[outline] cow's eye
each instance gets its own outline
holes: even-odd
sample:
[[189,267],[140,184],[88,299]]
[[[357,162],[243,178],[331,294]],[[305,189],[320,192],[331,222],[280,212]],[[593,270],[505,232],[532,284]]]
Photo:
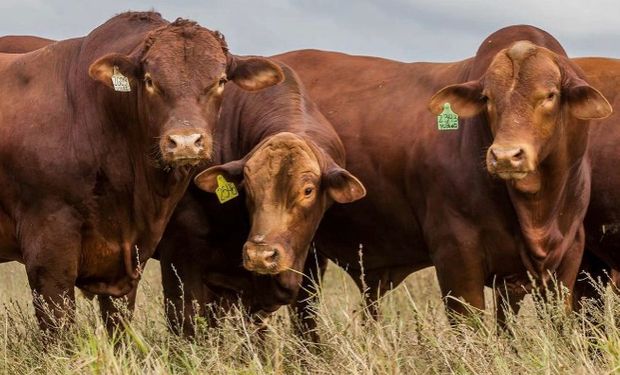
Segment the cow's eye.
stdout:
[[311,195],[314,190],[314,188],[310,187],[306,187],[304,190],[304,195],[307,197]]
[[225,77],[221,77],[218,83],[218,84],[220,87],[224,86],[228,81],[229,80]]
[[546,100],[547,98],[547,100],[551,100],[555,98],[556,94],[555,92],[550,92],[547,96]]

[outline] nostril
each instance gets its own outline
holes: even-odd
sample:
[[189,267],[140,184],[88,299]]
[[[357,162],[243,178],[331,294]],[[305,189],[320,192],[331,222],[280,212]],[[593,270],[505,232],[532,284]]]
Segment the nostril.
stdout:
[[278,248],[271,248],[273,249],[266,254],[265,255],[265,259],[270,262],[275,262],[277,261],[279,257],[279,253],[277,249]]
[[196,139],[194,143],[195,147],[200,148],[204,147],[203,146],[203,138],[205,138],[201,135],[199,135],[197,139]]
[[177,144],[175,140],[170,136],[168,136],[167,139],[166,144],[168,149],[173,149],[177,147]]
[[494,149],[492,147],[489,152],[490,160],[493,164],[496,164],[497,162],[497,155]]
[[525,154],[523,149],[518,149],[516,153],[512,156],[512,159],[515,161],[520,161],[523,159],[524,159]]
[[268,263],[273,263],[277,258],[277,252],[275,249],[271,249],[269,250],[265,250],[260,254],[263,262]]

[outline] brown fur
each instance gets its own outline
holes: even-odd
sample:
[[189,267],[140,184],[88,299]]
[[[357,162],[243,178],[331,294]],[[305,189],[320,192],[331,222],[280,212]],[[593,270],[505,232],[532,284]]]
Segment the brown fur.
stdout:
[[[592,193],[590,202],[584,222],[586,233],[586,255],[582,264],[581,269],[592,274],[594,278],[600,277],[602,281],[613,281],[618,287],[620,264],[620,176],[616,172],[620,156],[618,152],[618,144],[620,140],[620,111],[616,110],[610,117],[601,121],[596,121],[591,127],[589,135],[590,147],[589,151],[592,168]],[[608,58],[578,58],[572,60],[583,69],[589,82],[607,97],[615,109],[620,108],[620,60]],[[578,284],[578,296],[593,297],[601,297],[583,274]]]
[[46,46],[54,42],[53,40],[49,39],[31,36],[5,36],[0,38],[0,51],[3,53],[21,53],[30,52]]
[[[217,202],[215,195],[191,188],[177,209],[158,248],[161,260],[163,282],[169,320],[174,328],[182,328],[187,333],[192,333],[194,313],[213,317],[206,306],[228,309],[239,297],[251,313],[272,312],[280,306],[294,302],[302,280],[300,272],[316,275],[322,271],[317,269],[314,255],[304,266],[313,235],[324,212],[332,203],[330,192],[334,176],[344,174],[344,149],[334,130],[309,99],[294,72],[283,65],[286,79],[283,84],[255,94],[247,94],[233,88],[226,91],[216,137],[215,165],[195,178],[198,185],[211,192],[217,188],[216,176],[222,173],[228,181],[234,181],[240,189],[240,197],[223,204]],[[277,246],[281,252],[273,268],[266,268],[251,258],[264,247],[268,248]],[[308,182],[309,178],[316,188],[311,199],[303,199],[303,188]],[[303,290],[299,296],[304,298],[302,314],[308,314],[305,304],[309,303],[307,292]],[[258,275],[242,269],[245,257],[245,265],[265,275]],[[325,265],[321,259],[319,269]],[[304,321],[309,315],[302,315]]]
[[[170,24],[154,12],[128,13],[112,18],[85,37],[57,42],[25,55],[0,55],[0,87],[5,96],[0,105],[0,179],[3,187],[0,198],[0,259],[24,262],[33,292],[52,304],[55,317],[61,317],[72,310],[61,301],[65,296],[72,304],[74,285],[91,294],[118,297],[134,291],[139,275],[137,271],[153,253],[174,208],[192,178],[192,166],[209,158],[211,153],[211,133],[218,114],[221,99],[217,87],[221,76],[228,72],[232,81],[237,72],[231,65],[245,67],[243,60],[229,54],[222,37],[190,21],[178,20]],[[131,93],[114,93],[109,79],[113,65],[130,80]],[[179,139],[187,135],[197,142],[193,153],[166,150],[168,138]],[[253,67],[256,74],[267,69],[278,79],[263,85],[277,83],[281,71],[273,63],[256,58]],[[49,328],[56,324],[37,309],[37,316],[42,327]],[[102,303],[102,313],[108,317],[110,303]],[[253,76],[245,74],[243,79],[250,81]],[[145,79],[148,72],[152,82]]]
[[[371,301],[402,281],[409,273],[431,265],[435,266],[443,295],[461,298],[476,308],[484,309],[484,286],[507,284],[522,292],[529,284],[527,272],[544,279],[547,271],[554,272],[560,281],[572,289],[583,249],[584,239],[582,222],[589,196],[589,170],[586,152],[588,123],[570,116],[566,105],[547,150],[537,160],[542,183],[539,191],[534,194],[524,193],[512,184],[491,178],[480,158],[500,134],[499,125],[515,108],[499,112],[496,119],[487,114],[482,93],[488,83],[485,78],[493,61],[516,41],[527,40],[552,52],[565,77],[585,79],[580,69],[566,59],[563,49],[553,37],[541,30],[526,26],[515,26],[499,30],[484,41],[474,58],[454,63],[402,63],[370,57],[360,57],[320,51],[297,51],[274,57],[294,67],[307,86],[310,94],[338,131],[347,151],[347,166],[368,188],[367,198],[351,205],[333,207],[325,216],[315,238],[318,252],[345,266],[361,288],[358,254],[359,244],[363,245],[363,264]],[[437,131],[436,117],[425,109],[429,99],[443,87],[460,82],[452,90],[465,106],[468,119],[461,119],[459,131],[445,132]],[[451,297],[446,303],[451,310],[467,313],[467,308]],[[506,87],[497,87],[495,106],[501,107]],[[436,114],[442,101],[430,104]],[[512,82],[512,62],[507,67]],[[530,74],[522,67],[520,77]]]

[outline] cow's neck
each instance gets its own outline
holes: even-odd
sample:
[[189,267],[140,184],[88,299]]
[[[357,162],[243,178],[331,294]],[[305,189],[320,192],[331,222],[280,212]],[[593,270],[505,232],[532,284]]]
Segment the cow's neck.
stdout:
[[121,120],[117,115],[105,116],[106,120],[102,125],[111,131],[100,132],[105,139],[97,142],[114,145],[111,149],[103,150],[98,156],[100,172],[110,181],[106,190],[105,204],[118,205],[113,211],[119,216],[119,221],[125,223],[121,235],[124,245],[139,249],[141,259],[148,259],[153,253],[157,244],[174,209],[187,187],[191,178],[192,169],[186,168],[163,168],[154,156],[155,136],[148,133],[149,125],[131,107],[131,102],[122,110],[116,102],[113,108],[107,108],[106,113],[123,113]]
[[529,272],[544,279],[548,276],[547,270],[556,270],[563,256],[571,246],[583,246],[583,239],[580,234],[583,227],[583,221],[589,200],[590,190],[590,167],[586,152],[587,146],[587,126],[583,124],[572,124],[577,131],[573,136],[566,135],[555,152],[548,156],[539,168],[541,176],[541,188],[536,194],[521,193],[508,183],[508,191],[517,215],[527,249],[521,256]]

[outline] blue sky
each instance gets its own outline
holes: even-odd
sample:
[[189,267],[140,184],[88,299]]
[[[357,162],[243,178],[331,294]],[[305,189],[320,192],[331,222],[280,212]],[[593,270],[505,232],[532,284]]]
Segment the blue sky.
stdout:
[[488,1],[390,0],[378,1],[356,0],[214,0],[210,1],[106,0],[91,1],[43,0],[0,0],[0,35],[15,34],[31,34],[60,39],[83,35],[117,13],[127,10],[143,10],[154,9],[170,20],[180,17],[194,19],[206,27],[223,31],[234,53],[267,55],[303,48],[314,48],[385,57],[405,61],[455,61],[471,56],[485,37],[499,28],[513,24],[526,23],[543,28],[559,39],[570,56],[597,56],[620,57],[620,0],[538,0]]

